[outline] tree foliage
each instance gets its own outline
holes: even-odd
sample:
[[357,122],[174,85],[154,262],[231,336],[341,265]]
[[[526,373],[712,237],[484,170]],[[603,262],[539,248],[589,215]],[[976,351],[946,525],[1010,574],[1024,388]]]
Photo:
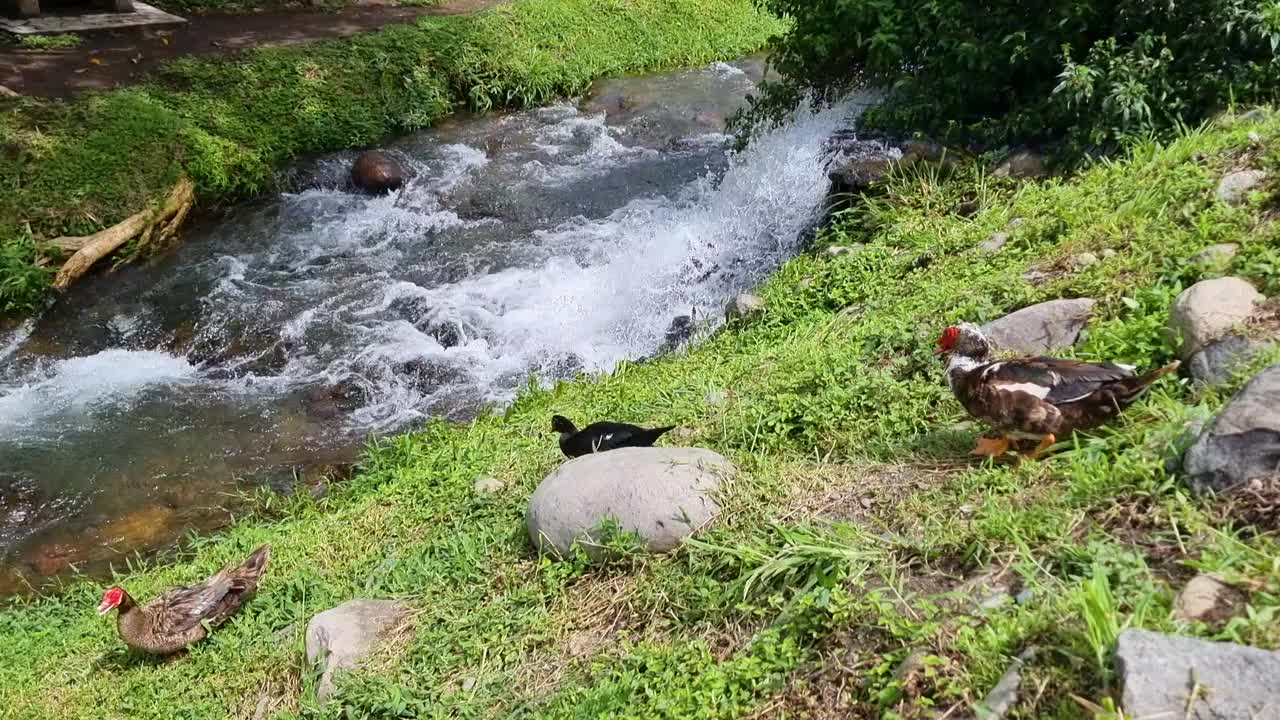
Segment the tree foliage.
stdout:
[[866,81],[887,89],[886,101],[866,118],[869,123],[887,128],[923,130],[952,139],[974,139],[987,142],[1031,142],[1067,138],[1081,144],[1104,143],[1128,135],[1163,131],[1201,118],[1231,102],[1261,102],[1275,99],[1280,87],[1280,0],[926,0],[757,0],[770,9],[795,20],[790,32],[776,40],[774,62],[786,80],[767,89],[747,113],[748,120],[769,116],[816,89],[820,97]]

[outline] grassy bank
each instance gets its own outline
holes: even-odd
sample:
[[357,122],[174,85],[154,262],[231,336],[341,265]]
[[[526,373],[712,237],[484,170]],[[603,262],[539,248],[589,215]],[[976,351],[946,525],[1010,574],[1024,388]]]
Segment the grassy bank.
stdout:
[[[1087,718],[1073,695],[1104,705],[1115,684],[1108,646],[1124,623],[1280,648],[1280,545],[1261,528],[1235,527],[1218,502],[1192,496],[1163,465],[1186,421],[1218,409],[1238,384],[1204,391],[1168,378],[1113,427],[1075,439],[1047,460],[982,465],[965,456],[975,432],[943,385],[931,343],[947,321],[989,319],[1037,300],[1088,295],[1100,301],[1078,356],[1155,366],[1173,355],[1161,333],[1172,297],[1194,280],[1228,271],[1249,278],[1270,296],[1280,291],[1275,184],[1239,208],[1215,201],[1214,188],[1222,172],[1248,164],[1280,172],[1280,116],[1193,132],[1168,146],[1141,145],[1127,158],[1070,179],[1018,186],[965,171],[950,179],[920,170],[895,179],[884,197],[841,216],[817,244],[865,242],[864,252],[839,258],[820,252],[791,261],[761,289],[769,308],[755,321],[732,326],[689,352],[546,389],[529,388],[504,414],[385,440],[370,451],[359,475],[322,500],[289,500],[274,516],[199,542],[189,558],[172,565],[134,568],[121,578],[139,597],[200,576],[265,540],[275,543],[273,564],[254,603],[209,641],[168,663],[123,653],[111,622],[93,615],[101,586],[78,582],[58,597],[25,602],[0,614],[0,708],[14,718],[483,717],[557,718],[924,717],[929,709],[962,715],[992,687],[1013,656],[1032,645],[1042,649],[1023,671],[1023,698],[1010,718]],[[718,449],[743,469],[719,521],[683,550],[663,559],[629,556],[605,568],[540,560],[531,552],[522,522],[526,499],[560,460],[547,424],[553,411],[576,417],[678,423],[688,430],[671,441]],[[345,677],[335,702],[315,704],[314,677],[300,661],[304,625],[314,613],[353,597],[400,597],[417,608],[413,623],[362,672]],[[1196,570],[1213,571],[1252,590],[1250,610],[1224,626],[1179,626],[1169,618],[1173,593]],[[947,595],[965,579],[998,571],[1011,581],[1021,600],[980,611]],[[1225,267],[1200,267],[1188,259],[1209,244],[1239,242],[1241,252]],[[1023,217],[1002,252],[984,256],[975,246]],[[472,482],[491,475],[507,484],[498,494],[477,496]],[[976,196],[981,208],[969,219],[951,209]],[[1103,259],[1078,270],[1070,259],[1087,250]],[[1023,278],[1034,267],[1049,278],[1036,286]],[[910,672],[894,671],[912,653],[919,661]],[[729,391],[724,403],[708,404],[709,391]]]
[[66,102],[23,98],[0,103],[0,314],[29,310],[45,296],[50,272],[35,265],[45,239],[92,233],[159,201],[179,176],[186,174],[195,182],[199,203],[222,203],[272,188],[274,168],[298,154],[365,146],[391,135],[423,128],[460,105],[481,109],[532,104],[583,91],[600,76],[662,69],[739,56],[759,47],[780,27],[779,21],[758,11],[749,0],[518,0],[473,16],[434,18],[351,38],[284,48],[261,49],[228,58],[189,58],[172,63],[150,83],[127,89],[88,95]]

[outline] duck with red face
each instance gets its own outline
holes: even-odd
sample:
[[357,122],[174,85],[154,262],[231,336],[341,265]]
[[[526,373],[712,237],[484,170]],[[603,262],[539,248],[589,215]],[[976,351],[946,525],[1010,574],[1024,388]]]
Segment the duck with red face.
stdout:
[[223,622],[238,609],[256,590],[258,582],[270,556],[270,545],[258,547],[242,564],[226,567],[199,584],[170,590],[145,605],[139,605],[120,585],[106,589],[98,606],[99,615],[117,609],[117,631],[127,646],[136,650],[159,655],[173,654],[206,637],[209,629]]
[[977,327],[969,322],[945,328],[938,340],[935,353],[946,358],[946,379],[954,394],[970,415],[986,423],[998,432],[997,438],[981,437],[973,451],[975,455],[998,456],[1007,452],[1014,440],[1029,438],[1039,440],[1032,456],[1038,455],[1055,443],[1058,437],[1077,429],[1096,427],[1114,419],[1159,378],[1176,370],[1178,361],[1138,376],[1133,367],[1112,363],[1093,363],[1046,357],[1034,357],[1000,360],[995,358],[992,344]]

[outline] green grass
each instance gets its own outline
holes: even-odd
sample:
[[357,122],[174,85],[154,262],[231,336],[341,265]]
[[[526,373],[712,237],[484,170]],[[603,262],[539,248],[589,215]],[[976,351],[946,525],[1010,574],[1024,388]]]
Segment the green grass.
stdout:
[[[89,233],[116,222],[161,199],[180,175],[192,177],[200,204],[220,203],[272,189],[275,168],[299,154],[365,146],[392,135],[424,128],[462,104],[481,109],[522,106],[581,92],[600,76],[662,69],[737,57],[758,48],[781,27],[780,21],[758,11],[750,0],[517,0],[478,15],[432,18],[346,39],[282,48],[259,49],[229,58],[185,58],[168,65],[153,81],[133,88],[89,95],[68,102],[21,98],[0,106],[0,258],[32,258],[26,227],[37,241]],[[43,299],[46,283],[31,284],[22,262],[0,261],[0,314],[27,311]]]
[[[945,388],[931,348],[941,326],[959,319],[983,321],[1039,300],[1087,295],[1100,301],[1077,355],[1154,366],[1173,356],[1160,330],[1176,292],[1215,271],[1242,274],[1272,294],[1280,289],[1274,186],[1236,209],[1213,200],[1219,174],[1242,163],[1280,170],[1280,116],[1261,121],[1194,130],[1166,147],[1150,142],[1072,179],[1020,185],[962,170],[951,177],[914,170],[819,234],[816,253],[791,260],[760,289],[769,306],[761,318],[733,325],[690,351],[544,389],[530,387],[506,410],[463,426],[440,423],[374,444],[357,476],[324,499],[287,498],[217,537],[199,539],[182,560],[123,568],[120,580],[140,597],[191,580],[269,540],[276,552],[257,599],[208,641],[169,663],[124,653],[110,622],[92,614],[102,585],[75,581],[57,596],[20,602],[0,615],[0,705],[14,718],[251,718],[259,704],[285,718],[678,718],[803,717],[808,703],[852,717],[914,718],[979,701],[1023,648],[1040,648],[1023,671],[1024,699],[1010,718],[1088,718],[1074,696],[1105,707],[1115,686],[1109,654],[1118,630],[1137,626],[1280,648],[1280,547],[1274,535],[1232,523],[1214,501],[1194,496],[1163,465],[1188,419],[1217,410],[1239,384],[1202,391],[1169,377],[1111,428],[1066,439],[1061,450],[1041,461],[975,464],[964,455],[975,433]],[[547,422],[553,411],[576,417],[678,423],[692,433],[675,441],[718,449],[742,468],[719,521],[681,551],[659,559],[627,555],[603,567],[536,558],[529,545],[522,518],[528,494],[561,461]],[[345,676],[334,702],[316,704],[313,678],[300,659],[303,627],[312,614],[352,597],[395,597],[417,608],[413,627],[360,672]],[[1249,610],[1222,627],[1180,626],[1169,615],[1176,588],[1196,570],[1211,571],[1252,590]],[[1001,569],[1024,591],[1023,602],[973,611],[952,592],[962,578]],[[1218,242],[1238,242],[1242,249],[1227,267],[1207,271],[1187,261],[1196,251]],[[1022,279],[1028,268],[1052,269],[1084,250],[1104,259],[1036,286]],[[1001,254],[983,256],[974,247],[1015,217],[1024,219]],[[508,483],[496,496],[476,496],[471,483],[483,475]],[[828,257],[824,245],[857,241],[868,248],[855,256]],[[949,210],[976,194],[983,207],[967,220]],[[709,407],[703,399],[710,390],[732,390],[729,402]],[[1269,151],[1244,156],[1250,130]],[[912,653],[922,659],[912,673],[894,671]]]
[[83,38],[79,35],[68,33],[60,33],[62,34],[11,36],[15,45],[24,49],[41,50],[58,50],[75,48],[81,44]]

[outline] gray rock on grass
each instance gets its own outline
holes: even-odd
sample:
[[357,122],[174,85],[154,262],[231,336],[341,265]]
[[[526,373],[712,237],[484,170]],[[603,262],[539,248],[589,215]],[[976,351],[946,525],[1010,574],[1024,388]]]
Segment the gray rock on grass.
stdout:
[[1222,202],[1233,205],[1241,203],[1247,197],[1248,193],[1260,185],[1267,176],[1265,172],[1258,170],[1240,170],[1225,175],[1220,181],[1216,190],[1216,196]]
[[1233,397],[1187,451],[1183,464],[1189,483],[1198,490],[1226,491],[1242,486],[1252,480],[1273,478],[1280,472],[1280,363],[1267,368],[1258,374]]
[[660,554],[676,548],[688,536],[714,518],[720,509],[713,496],[735,470],[730,462],[717,453],[702,448],[656,447],[652,448],[626,448],[583,456],[564,463],[540,483],[530,500],[525,520],[531,541],[541,550],[565,556],[577,542],[592,558],[601,559],[605,554],[600,529],[612,521],[620,531],[636,533],[647,551]]
[[1169,331],[1181,341],[1180,355],[1184,359],[1188,359],[1208,344],[1225,336],[1232,330],[1249,318],[1263,298],[1251,284],[1239,278],[1225,277],[1198,282],[1180,293],[1173,303],[1168,324]]
[[726,319],[751,317],[764,311],[766,304],[764,299],[752,293],[742,293],[735,297],[729,304],[726,310]]
[[1206,385],[1216,385],[1228,381],[1236,371],[1247,365],[1256,355],[1267,347],[1267,343],[1236,335],[1230,335],[1205,346],[1191,357],[1188,362],[1188,369],[1192,377],[1199,382]]
[[1170,718],[1178,720],[1252,720],[1280,717],[1280,653],[1228,643],[1217,643],[1187,637],[1171,636],[1139,629],[1127,629],[1120,635],[1115,654],[1117,669],[1123,683],[1122,703],[1127,716],[1137,718]]
[[355,668],[382,642],[405,623],[412,609],[399,601],[356,599],[315,615],[308,624],[305,635],[305,655],[308,663],[322,669],[316,697],[323,702],[335,689],[335,672]]
[[1000,352],[1034,355],[1047,353],[1072,346],[1088,321],[1095,301],[1087,298],[1078,298],[1045,302],[1022,309],[986,324],[981,329]]

